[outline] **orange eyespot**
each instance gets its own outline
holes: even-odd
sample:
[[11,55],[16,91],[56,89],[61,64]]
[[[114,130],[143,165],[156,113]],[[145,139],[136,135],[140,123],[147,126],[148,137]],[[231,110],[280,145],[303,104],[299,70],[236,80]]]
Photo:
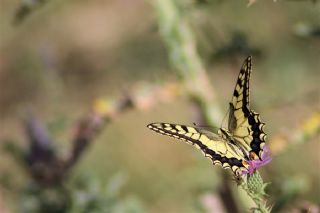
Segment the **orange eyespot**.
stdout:
[[243,160],[242,163],[244,167],[248,168],[249,167],[249,163],[248,162]]
[[256,153],[252,152],[250,152],[249,156],[250,160],[258,160],[259,158],[259,157]]

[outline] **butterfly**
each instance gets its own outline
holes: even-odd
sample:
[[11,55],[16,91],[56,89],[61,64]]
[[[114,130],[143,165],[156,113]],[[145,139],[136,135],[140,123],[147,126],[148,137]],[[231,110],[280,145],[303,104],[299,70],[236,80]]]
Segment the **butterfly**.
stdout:
[[266,136],[264,129],[265,124],[261,122],[259,114],[250,109],[250,97],[249,86],[250,76],[252,69],[252,58],[250,55],[244,62],[240,70],[240,71],[229,107],[227,128],[220,128],[216,134],[210,131],[205,130],[202,128],[176,124],[166,123],[152,123],[147,125],[148,128],[158,133],[176,138],[194,146],[203,152],[204,155],[212,160],[213,164],[219,164],[224,168],[228,168],[232,170],[236,176],[246,175],[247,174],[252,175],[257,168],[265,165],[270,162],[269,151],[265,144]]

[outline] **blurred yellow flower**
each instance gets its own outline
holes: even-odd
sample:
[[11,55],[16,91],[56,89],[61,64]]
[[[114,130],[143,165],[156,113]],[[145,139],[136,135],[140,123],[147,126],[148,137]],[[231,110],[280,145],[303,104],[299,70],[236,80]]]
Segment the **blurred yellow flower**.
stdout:
[[112,107],[113,105],[110,100],[109,100],[105,98],[96,98],[98,99],[94,100],[93,107],[93,112],[99,114],[103,116],[107,116],[105,115],[109,114],[113,107]]
[[320,112],[316,112],[302,124],[302,128],[305,135],[307,136],[311,135],[316,134],[316,132],[320,130]]

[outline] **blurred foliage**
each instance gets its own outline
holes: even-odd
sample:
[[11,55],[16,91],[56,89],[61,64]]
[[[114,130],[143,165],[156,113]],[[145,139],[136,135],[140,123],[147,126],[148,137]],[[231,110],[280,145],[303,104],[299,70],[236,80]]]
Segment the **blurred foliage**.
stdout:
[[14,17],[13,23],[15,24],[19,24],[21,22],[28,16],[36,9],[46,2],[46,0],[21,0],[21,5],[17,8],[16,13]]
[[77,189],[72,197],[74,205],[73,206],[71,212],[108,212],[121,213],[119,212],[134,213],[145,212],[145,211],[141,202],[136,196],[132,195],[124,195],[122,191],[126,184],[128,177],[125,175],[120,173],[115,175],[105,184],[103,184],[93,177],[85,178],[75,181],[76,186],[72,187]]
[[[77,125],[70,153],[65,157],[59,156],[53,140],[49,135],[44,124],[32,114],[29,114],[25,124],[27,138],[29,143],[26,149],[18,146],[13,142],[9,141],[4,144],[4,150],[13,156],[19,165],[21,165],[30,177],[30,181],[25,188],[20,189],[19,204],[15,210],[19,212],[48,212],[50,213],[65,212],[129,212],[127,213],[143,212],[142,207],[137,198],[133,196],[128,198],[121,196],[120,191],[126,180],[123,175],[118,175],[112,178],[106,185],[99,182],[95,177],[77,178],[70,182],[68,180],[70,169],[76,164],[83,153],[88,147],[89,143],[96,135],[101,127],[107,120],[108,107],[104,104],[99,103],[94,106],[94,114],[80,121]],[[117,109],[121,111],[124,105],[118,105]]]
[[235,32],[233,34],[230,42],[216,51],[217,52],[213,54],[211,59],[210,60],[215,62],[216,61],[222,58],[224,59],[229,58],[229,61],[232,57],[236,58],[240,56],[244,58],[248,56],[249,55],[255,55],[255,58],[260,57],[262,53],[260,52],[262,51],[257,48],[253,47],[251,47],[248,41],[248,37],[242,32]]
[[21,193],[19,204],[16,208],[18,212],[50,212],[54,213],[59,212],[75,212],[73,213],[90,212],[135,213],[145,212],[143,206],[137,197],[130,195],[121,194],[122,189],[125,185],[126,179],[124,175],[119,174],[112,177],[107,183],[102,183],[94,177],[86,176],[88,177],[79,177],[75,180],[74,180],[65,187],[44,188],[32,184],[27,186]]

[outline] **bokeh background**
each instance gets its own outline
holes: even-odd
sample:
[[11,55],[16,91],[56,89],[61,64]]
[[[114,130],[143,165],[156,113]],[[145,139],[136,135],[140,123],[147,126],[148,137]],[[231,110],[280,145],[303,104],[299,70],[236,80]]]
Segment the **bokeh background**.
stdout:
[[[224,212],[229,210],[223,206],[221,187],[227,181],[241,213],[251,206],[241,205],[248,202],[245,194],[239,191],[229,172],[215,166],[198,151],[189,146],[152,132],[145,127],[148,123],[159,121],[192,125],[198,117],[184,90],[180,89],[181,81],[169,56],[169,49],[159,29],[159,17],[152,1],[139,0],[43,1],[39,0],[27,1],[0,0],[0,141],[1,145],[0,166],[0,212],[44,212],[39,206],[46,204],[47,212]],[[304,208],[312,212],[319,212],[320,199],[319,115],[320,92],[320,5],[315,1],[257,1],[248,6],[248,1],[193,0],[175,1],[180,14],[188,23],[193,33],[198,52],[215,94],[215,100],[223,113],[227,113],[227,108],[242,61],[249,55],[253,55],[253,71],[251,81],[251,107],[261,114],[274,156],[272,162],[261,170],[262,177],[268,183],[269,202],[275,206],[274,212],[301,212]],[[30,155],[30,130],[26,133],[27,120],[37,119],[49,133],[55,154],[68,157],[81,119],[91,114],[108,116],[107,124],[93,132],[83,151],[59,186],[68,191],[67,207],[61,207],[61,194],[52,189],[52,184],[37,185],[37,179],[33,178],[26,156]],[[126,110],[119,110],[119,104],[125,104]]]

